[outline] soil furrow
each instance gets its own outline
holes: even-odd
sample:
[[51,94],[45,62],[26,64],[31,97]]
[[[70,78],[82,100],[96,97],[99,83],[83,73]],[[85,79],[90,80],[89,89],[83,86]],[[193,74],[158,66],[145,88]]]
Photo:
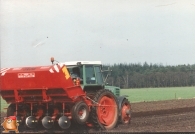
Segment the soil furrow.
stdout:
[[185,108],[168,109],[162,110],[153,111],[149,111],[143,112],[145,111],[141,112],[133,112],[132,115],[133,118],[138,117],[150,116],[157,115],[169,114],[182,113],[194,111],[195,113],[195,107],[187,107]]

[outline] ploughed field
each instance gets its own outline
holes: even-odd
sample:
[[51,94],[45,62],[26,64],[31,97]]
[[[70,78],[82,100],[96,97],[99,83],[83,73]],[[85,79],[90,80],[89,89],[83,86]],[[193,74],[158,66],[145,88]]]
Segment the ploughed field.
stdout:
[[[132,109],[132,117],[131,124],[127,126],[122,125],[120,124],[115,128],[111,130],[107,131],[95,130],[94,128],[73,126],[68,130],[44,130],[40,129],[32,130],[19,130],[21,134],[22,133],[30,132],[35,133],[50,133],[48,132],[55,133],[74,132],[83,133],[110,132],[195,132],[195,99],[183,99],[179,100],[173,100],[159,101],[147,102],[131,103]],[[3,114],[2,113],[1,119],[3,118]]]
[[130,126],[127,128],[123,126],[119,126],[116,130],[116,131],[121,132],[132,132],[195,132],[195,99],[186,99],[182,100],[168,100],[164,101],[148,102],[132,103],[132,118]]

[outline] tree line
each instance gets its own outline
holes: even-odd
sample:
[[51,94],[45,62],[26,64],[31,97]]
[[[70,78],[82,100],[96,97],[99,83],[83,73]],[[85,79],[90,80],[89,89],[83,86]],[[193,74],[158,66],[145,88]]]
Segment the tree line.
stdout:
[[[109,85],[117,86],[121,88],[138,88],[159,87],[172,87],[191,86],[195,86],[195,64],[191,65],[177,65],[173,66],[167,65],[165,66],[161,64],[148,64],[146,61],[144,64],[136,63],[128,63],[130,64],[123,63],[111,65],[103,65],[103,70],[110,68],[112,71],[106,81]],[[109,72],[104,72],[104,77],[106,77]]]

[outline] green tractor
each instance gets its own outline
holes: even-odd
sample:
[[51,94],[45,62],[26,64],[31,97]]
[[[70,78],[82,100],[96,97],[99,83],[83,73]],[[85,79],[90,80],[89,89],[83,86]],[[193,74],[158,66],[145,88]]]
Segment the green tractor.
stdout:
[[[72,62],[68,62],[60,63],[61,64],[65,64],[73,80],[79,79],[82,89],[86,92],[88,97],[92,100],[95,101],[99,101],[97,100],[96,100],[98,92],[99,91],[100,92],[103,90],[105,90],[111,94],[116,98],[118,105],[118,121],[123,124],[129,124],[131,119],[131,107],[130,103],[127,98],[128,97],[127,95],[121,96],[120,95],[120,88],[118,87],[112,86],[108,86],[108,83],[107,85],[106,80],[108,76],[104,79],[103,74],[104,72],[108,72],[112,71],[110,69],[106,70],[102,70],[102,65],[101,61],[76,61]],[[51,60],[53,64],[53,62],[55,60]]]

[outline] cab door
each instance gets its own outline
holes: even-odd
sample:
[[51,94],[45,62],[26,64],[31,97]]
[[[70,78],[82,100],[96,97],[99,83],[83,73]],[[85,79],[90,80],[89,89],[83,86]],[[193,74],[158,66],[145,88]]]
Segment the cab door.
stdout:
[[92,84],[97,85],[103,85],[103,79],[100,66],[99,65],[95,66],[97,65],[85,65],[85,73],[86,80],[85,82],[87,86],[89,84],[92,85],[90,84],[94,85]]

